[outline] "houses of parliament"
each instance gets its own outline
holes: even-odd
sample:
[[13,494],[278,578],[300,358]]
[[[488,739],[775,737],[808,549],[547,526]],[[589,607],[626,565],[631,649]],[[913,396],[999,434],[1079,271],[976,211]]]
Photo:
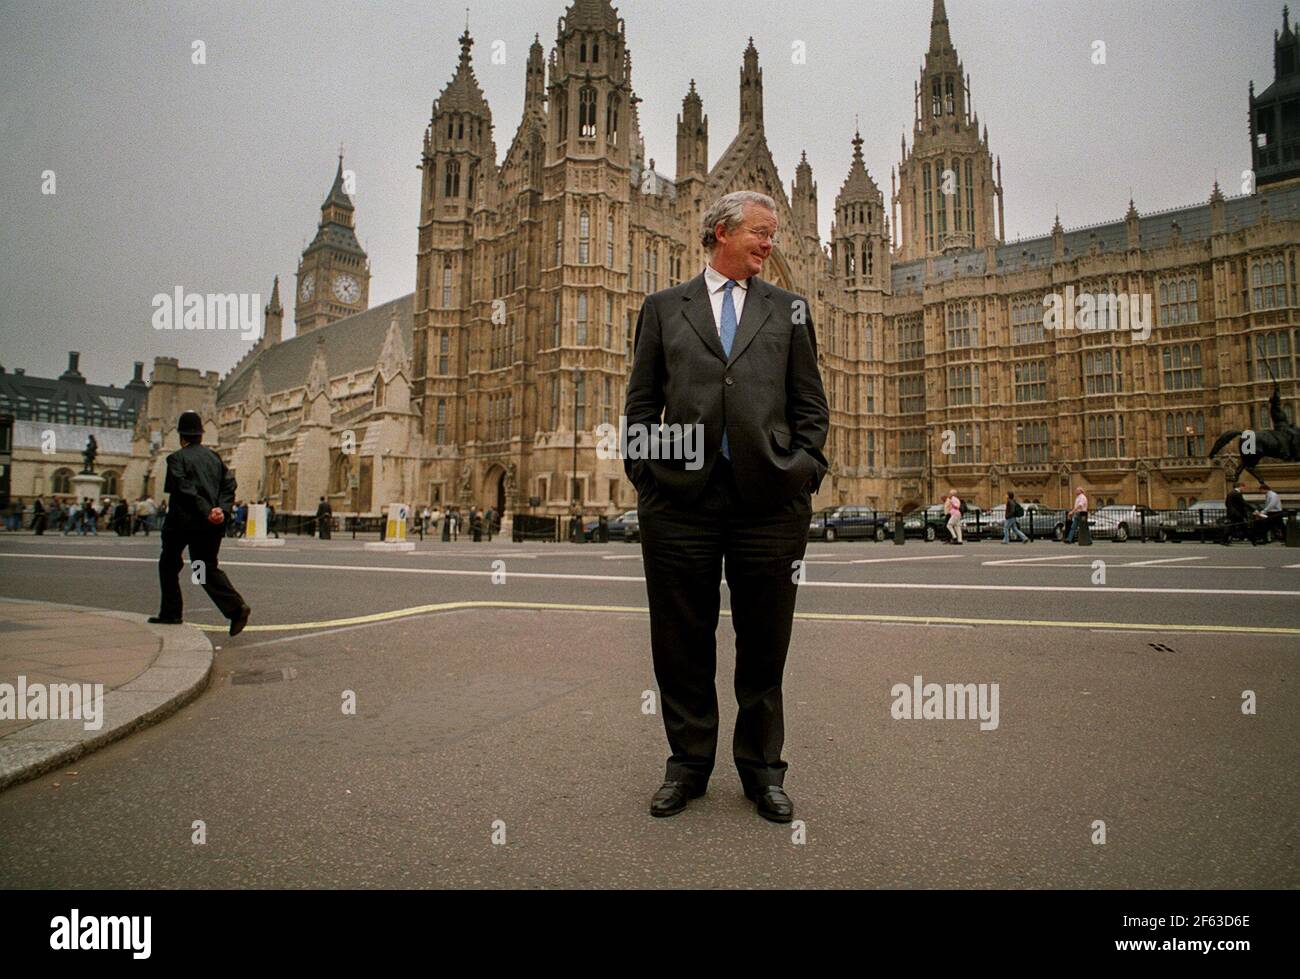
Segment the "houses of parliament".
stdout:
[[[1218,431],[1269,426],[1265,404],[1275,376],[1294,419],[1297,394],[1297,242],[1300,238],[1300,69],[1288,12],[1274,38],[1275,80],[1249,100],[1250,185],[1238,196],[1207,185],[1207,201],[1159,213],[1142,213],[1133,202],[1118,220],[1006,242],[1001,164],[971,102],[971,82],[957,53],[944,0],[933,0],[928,49],[914,91],[914,118],[886,193],[864,164],[860,135],[851,135],[852,160],[836,192],[829,243],[818,232],[818,186],[805,155],[786,189],[765,139],[763,70],[752,38],[739,57],[739,126],[710,167],[710,121],[693,81],[684,85],[672,175],[645,154],[625,24],[608,0],[573,0],[559,19],[549,56],[535,39],[523,68],[524,109],[500,164],[490,107],[475,76],[469,29],[459,38],[459,60],[418,143],[422,174],[413,293],[369,308],[370,277],[341,160],[291,289],[274,285],[263,336],[228,375],[169,393],[156,375],[149,424],[174,426],[169,410],[196,399],[246,497],[269,497],[281,512],[311,512],[325,495],[336,513],[373,513],[388,502],[494,505],[507,512],[614,512],[636,505],[619,460],[598,458],[596,426],[618,422],[631,363],[633,326],[645,295],[693,277],[704,265],[698,223],[707,204],[735,189],[759,190],[777,201],[780,235],[763,277],[808,298],[832,420],[826,454],[832,465],[814,504],[860,503],[893,510],[932,503],[949,488],[986,507],[1013,491],[1023,500],[1068,507],[1077,484],[1097,499],[1169,507],[1224,496],[1224,464],[1205,455]],[[1044,296],[1072,292],[1150,296],[1151,333],[1045,329]],[[1277,484],[1300,489],[1298,467],[1273,463],[1263,468]],[[154,480],[175,432],[146,450]],[[283,301],[294,303],[296,336],[282,338]]]

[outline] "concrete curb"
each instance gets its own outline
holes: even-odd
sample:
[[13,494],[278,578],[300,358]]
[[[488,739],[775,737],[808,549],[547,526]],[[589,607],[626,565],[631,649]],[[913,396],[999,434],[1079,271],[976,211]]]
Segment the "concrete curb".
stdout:
[[104,693],[104,727],[95,731],[86,730],[81,720],[45,720],[0,738],[0,790],[49,772],[143,728],[159,722],[199,696],[208,685],[215,655],[206,635],[194,626],[149,625],[145,615],[81,606],[6,598],[6,601],[42,606],[52,609],[81,611],[137,623],[163,640],[160,652],[151,666],[125,684]]

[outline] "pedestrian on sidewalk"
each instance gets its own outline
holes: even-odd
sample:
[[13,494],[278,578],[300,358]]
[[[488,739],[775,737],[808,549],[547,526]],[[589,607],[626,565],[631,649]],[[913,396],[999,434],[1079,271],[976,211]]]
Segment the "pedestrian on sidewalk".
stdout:
[[1230,546],[1233,533],[1240,531],[1243,537],[1254,543],[1254,537],[1251,531],[1250,521],[1251,510],[1243,495],[1243,484],[1239,482],[1234,485],[1225,498],[1225,507],[1227,511],[1228,522],[1225,527],[1223,537],[1220,543],[1225,546]]
[[86,498],[82,510],[82,514],[81,525],[79,529],[79,535],[84,536],[88,528],[92,536],[98,536],[97,524],[99,515],[96,509],[92,498]]
[[947,526],[950,536],[950,543],[958,545],[964,544],[962,522],[962,502],[955,490],[950,488],[948,497],[944,501],[945,512],[947,516]]
[[1065,543],[1072,544],[1082,525],[1088,521],[1088,510],[1089,502],[1082,486],[1078,486],[1076,490],[1076,497],[1072,508],[1066,515],[1072,518],[1068,533],[1065,539]]
[[42,498],[38,496],[33,503],[33,515],[32,528],[36,536],[43,535],[46,528],[47,520],[46,510],[43,504]]
[[1013,492],[1008,492],[1005,508],[1003,536],[1002,543],[1006,544],[1011,542],[1010,535],[1017,535],[1020,542],[1028,542],[1029,538],[1018,528],[1018,518],[1024,514],[1023,508],[1016,499]]
[[162,532],[162,548],[158,566],[161,592],[161,607],[158,615],[149,619],[150,623],[177,624],[182,622],[183,600],[177,577],[183,567],[182,552],[188,548],[190,561],[204,590],[230,622],[229,634],[234,637],[246,626],[251,610],[217,563],[223,528],[230,523],[237,484],[234,475],[216,453],[201,444],[203,432],[202,420],[196,412],[186,411],[179,416],[177,428],[183,447],[167,456],[165,490],[170,496],[170,504]]
[[[315,519],[319,534],[319,539],[324,540],[332,539],[332,507],[324,496],[320,496]],[[381,528],[384,522],[381,517]]]
[[1257,512],[1256,516],[1262,523],[1261,543],[1267,543],[1275,536],[1279,539],[1284,539],[1285,531],[1283,521],[1283,513],[1279,494],[1266,483],[1261,483],[1260,487],[1265,493],[1265,499],[1261,509]]

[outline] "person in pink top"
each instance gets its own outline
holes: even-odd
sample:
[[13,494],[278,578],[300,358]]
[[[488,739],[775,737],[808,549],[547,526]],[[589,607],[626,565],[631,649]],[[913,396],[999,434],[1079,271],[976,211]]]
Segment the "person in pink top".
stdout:
[[960,545],[964,543],[962,532],[961,513],[961,501],[954,490],[950,488],[948,496],[944,501],[945,512],[948,516],[947,525],[952,543]]

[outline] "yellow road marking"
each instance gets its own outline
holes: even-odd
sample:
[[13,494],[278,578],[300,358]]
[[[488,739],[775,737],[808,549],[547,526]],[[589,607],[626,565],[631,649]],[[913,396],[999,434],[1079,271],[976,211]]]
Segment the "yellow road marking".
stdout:
[[[1300,628],[1234,625],[1049,620],[874,614],[795,612],[795,619],[819,621],[867,622],[887,624],[996,625],[1023,627],[1219,633],[1300,636]],[[462,601],[416,606],[358,616],[307,622],[247,626],[245,632],[280,632],[377,623],[432,613],[473,609],[528,609],[648,615],[648,609],[642,606],[595,605],[567,603],[492,601]],[[227,626],[196,624],[197,628],[210,632],[227,632]],[[721,615],[730,615],[729,610],[723,609]]]

